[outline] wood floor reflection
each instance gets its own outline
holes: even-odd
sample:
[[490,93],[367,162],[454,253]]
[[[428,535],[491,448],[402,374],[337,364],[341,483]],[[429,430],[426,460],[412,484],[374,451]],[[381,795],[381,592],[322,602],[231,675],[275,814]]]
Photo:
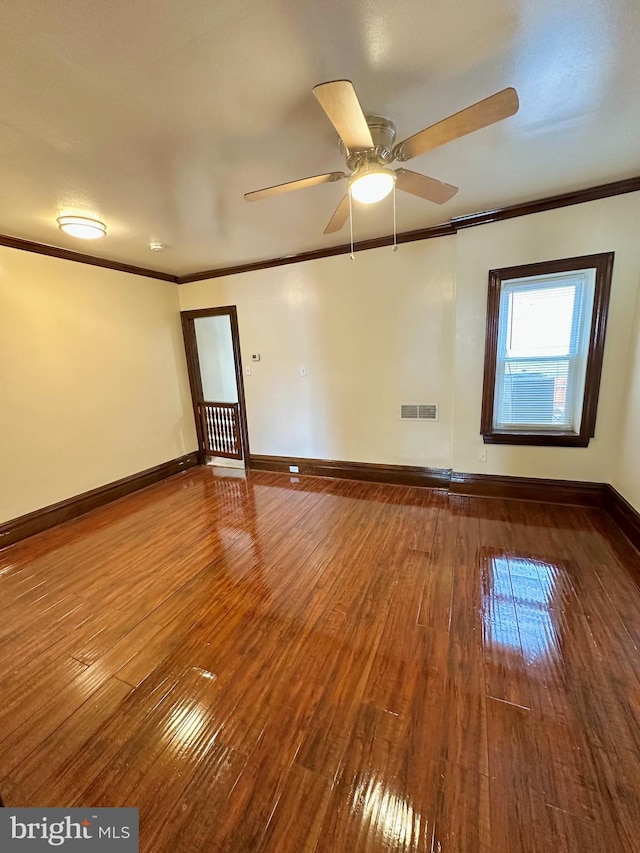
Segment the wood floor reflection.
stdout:
[[639,557],[600,510],[456,497],[429,490],[259,473],[244,479],[221,477],[206,467],[188,472],[0,553],[0,792],[8,806],[137,806],[140,814],[142,852],[273,853],[383,851],[564,851],[588,853],[640,850],[640,594],[632,579],[640,567]]

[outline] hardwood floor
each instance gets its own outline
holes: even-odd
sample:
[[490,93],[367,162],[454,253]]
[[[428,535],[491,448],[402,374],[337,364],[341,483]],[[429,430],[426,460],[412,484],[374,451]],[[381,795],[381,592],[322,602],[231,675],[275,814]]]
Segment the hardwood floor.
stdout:
[[632,579],[640,559],[600,510],[449,496],[445,492],[254,472],[247,480],[215,476],[213,469],[201,467],[0,552],[0,792],[8,806],[136,806],[140,809],[141,850],[273,853],[383,851],[505,851],[639,851],[640,847],[640,594]]

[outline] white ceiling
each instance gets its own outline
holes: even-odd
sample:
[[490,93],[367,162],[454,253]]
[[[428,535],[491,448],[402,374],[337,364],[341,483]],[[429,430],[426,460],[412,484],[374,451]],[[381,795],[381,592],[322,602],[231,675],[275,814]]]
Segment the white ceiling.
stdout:
[[[322,232],[344,191],[344,184],[329,184],[249,205],[242,197],[249,190],[344,167],[334,131],[311,92],[314,84],[342,77],[353,81],[365,111],[394,118],[400,139],[511,84],[518,90],[522,107],[516,116],[411,161],[408,167],[461,187],[458,196],[442,207],[398,193],[398,231],[406,231],[447,221],[452,217],[640,174],[640,4],[635,0],[369,0],[88,0],[4,0],[0,41],[0,232],[174,273],[185,273],[342,244],[349,231],[324,237]],[[61,211],[97,216],[109,224],[108,238],[90,243],[60,234],[54,220]],[[356,239],[391,233],[391,202],[354,212]],[[162,254],[149,251],[151,238],[169,244]]]

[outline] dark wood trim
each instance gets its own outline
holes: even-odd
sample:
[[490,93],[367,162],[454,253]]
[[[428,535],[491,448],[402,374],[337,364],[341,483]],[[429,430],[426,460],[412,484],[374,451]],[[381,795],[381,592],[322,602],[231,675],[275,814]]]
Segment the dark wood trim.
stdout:
[[[350,244],[341,244],[336,246],[253,262],[227,267],[219,268],[178,276],[177,281],[179,285],[202,280],[238,274],[325,258],[350,253],[351,249]],[[453,225],[447,223],[440,225],[397,234],[397,244],[455,235],[457,230]],[[393,245],[393,239],[391,235],[359,241],[354,244],[354,251],[359,252]]]
[[480,431],[485,443],[489,434],[496,434],[493,429],[493,417],[498,341],[500,297],[501,280],[497,270],[491,270],[489,274],[486,321],[483,388],[482,394]]
[[439,469],[414,466],[378,464],[294,457],[259,455],[251,455],[247,466],[255,470],[290,473],[289,466],[298,466],[300,474],[410,486],[418,486],[447,489],[451,473],[449,469]]
[[609,484],[606,488],[605,499],[605,507],[613,520],[626,536],[635,548],[640,551],[640,514],[614,487]]
[[200,414],[200,400],[204,399],[195,330],[193,319],[181,313],[181,320],[191,396],[193,413],[198,443],[198,452],[199,464],[204,464],[206,460],[206,444],[203,426]]
[[513,266],[489,271],[489,275],[494,276],[500,280],[504,280],[541,275],[547,275],[564,272],[570,272],[581,269],[590,269],[594,268],[602,275],[610,274],[613,266],[614,252],[592,254]]
[[587,362],[585,382],[585,391],[581,423],[580,436],[592,438],[595,434],[595,430],[605,344],[606,331],[613,271],[614,253],[610,252],[596,255],[587,256],[596,268],[596,276],[592,324],[589,343],[589,356]]
[[[149,269],[7,235],[0,235],[0,246],[36,253],[180,284],[187,283],[297,263],[349,253],[350,245],[346,244],[274,258],[179,275]],[[633,192],[640,191],[640,176],[637,176],[572,192],[457,217],[444,224],[400,233],[397,238],[397,243],[405,243],[457,234],[458,230],[492,223],[512,218],[564,207]],[[392,245],[392,236],[385,236],[361,241],[355,244],[355,250],[360,251]]]
[[246,467],[250,456],[250,450],[240,343],[239,328],[236,305],[200,309],[181,311],[181,318],[194,415],[198,440],[200,463],[204,464],[206,443],[199,413],[200,403],[204,401],[194,321],[197,318],[225,315],[230,317],[239,407],[239,421],[243,453]]
[[617,181],[575,191],[486,211],[476,213],[453,218],[450,223],[458,229],[479,226],[504,220],[574,205],[633,192],[640,191],[640,175]]
[[[390,465],[278,456],[252,455],[247,459],[250,469],[290,474],[289,465],[298,465],[300,474],[447,490],[452,495],[522,500],[603,508],[635,547],[640,551],[640,513],[609,484],[454,472],[449,469],[436,469],[416,466]],[[199,452],[193,452],[149,469],[0,524],[0,549],[26,538],[70,520],[200,464]]]
[[71,250],[39,243],[15,237],[0,234],[0,246],[44,255],[71,261],[100,267],[170,282],[177,283],[178,279],[176,275],[107,259]]
[[541,502],[601,507],[605,506],[606,484],[599,483],[454,472],[449,469],[437,469],[424,467],[340,461],[308,458],[261,455],[250,455],[248,468],[257,470],[291,474],[289,467],[297,464],[300,475],[311,475],[401,485],[444,489],[455,495],[516,499]]
[[[587,447],[591,438],[595,435],[596,418],[602,368],[614,256],[614,252],[610,252],[509,267],[489,271],[484,371],[480,430],[484,443],[491,444],[578,447]],[[585,382],[584,398],[580,429],[578,433],[554,431],[511,431],[494,429],[493,424],[500,300],[502,282],[514,279],[572,271],[580,269],[596,269],[594,301]]]
[[483,434],[483,440],[485,444],[500,444],[513,445],[536,446],[589,447],[590,438],[576,433],[560,431],[546,432],[512,432],[497,430],[493,430],[490,434]]
[[[488,211],[479,212],[455,218],[449,222],[436,226],[405,232],[398,235],[398,243],[405,243],[446,236],[455,235],[459,229],[484,225],[504,220],[633,192],[640,191],[640,176],[596,186]],[[350,244],[342,244],[337,246],[232,266],[219,268],[177,276],[177,283],[181,284],[292,264],[350,253]],[[388,236],[361,241],[355,244],[356,251],[360,251],[392,245],[392,236]]]
[[199,464],[198,454],[194,452],[124,478],[8,521],[0,525],[0,549],[62,523],[78,517],[92,510],[195,466]]
[[[610,484],[604,483],[454,472],[449,469],[436,469],[416,466],[388,465],[307,458],[261,455],[250,455],[247,466],[253,470],[285,473],[291,476],[308,475],[408,486],[426,487],[446,490],[450,495],[530,501],[544,503],[590,507],[604,509],[634,546],[640,552],[640,514]],[[299,472],[289,472],[290,465],[298,466]]]
[[551,503],[598,507],[604,507],[607,484],[598,483],[537,478],[532,478],[452,472],[449,490],[451,494],[494,498],[513,499]]

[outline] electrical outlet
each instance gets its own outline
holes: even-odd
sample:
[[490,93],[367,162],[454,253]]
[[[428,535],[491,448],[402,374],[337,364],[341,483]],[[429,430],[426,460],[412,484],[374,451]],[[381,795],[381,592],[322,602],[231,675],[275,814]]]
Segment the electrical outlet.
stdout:
[[481,448],[479,452],[478,457],[480,462],[486,462],[487,460],[487,451],[485,448]]
[[289,468],[290,473],[299,473],[299,466],[297,465],[290,465]]
[[307,369],[306,365],[301,365],[299,371],[301,377],[306,377],[307,375]]
[[250,376],[252,372],[250,366],[246,366],[245,369],[245,375]]

